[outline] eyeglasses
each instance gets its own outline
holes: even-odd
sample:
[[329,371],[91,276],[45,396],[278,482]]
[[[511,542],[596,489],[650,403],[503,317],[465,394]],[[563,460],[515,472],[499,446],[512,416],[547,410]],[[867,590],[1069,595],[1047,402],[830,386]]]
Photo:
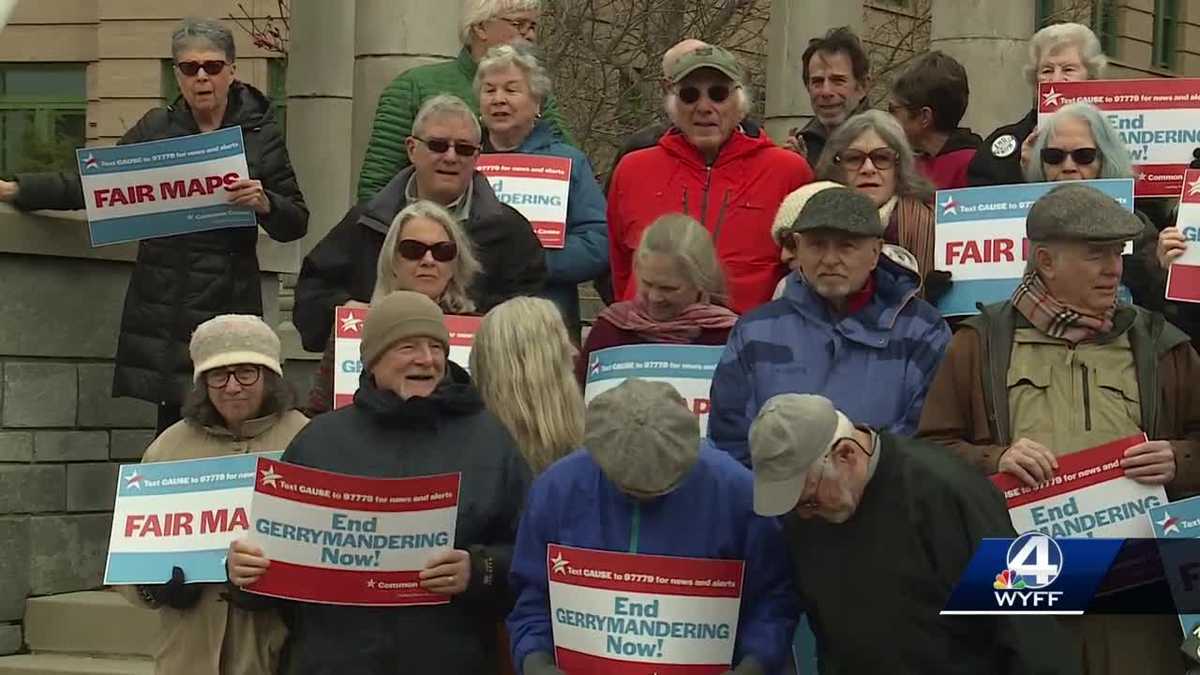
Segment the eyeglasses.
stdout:
[[848,436],[834,440],[829,449],[819,461],[820,465],[814,462],[813,467],[819,467],[820,472],[814,489],[809,493],[809,498],[797,502],[796,509],[815,510],[820,507],[820,490],[824,477],[830,466],[832,452],[844,441],[852,443],[869,458],[873,453],[868,451],[854,438]]
[[539,25],[537,21],[525,19],[513,19],[502,17],[496,19],[510,25],[517,32],[523,35],[532,32],[536,32]]
[[457,255],[457,245],[452,241],[443,241],[432,244],[428,244],[414,239],[401,239],[396,246],[396,253],[406,260],[418,261],[424,258],[427,252],[431,252],[434,260],[441,262],[448,262],[454,260]]
[[195,61],[182,61],[175,64],[178,69],[186,76],[191,77],[196,76],[199,70],[203,69],[205,73],[211,76],[215,76],[222,72],[228,64],[222,60],[208,60],[203,62]]
[[702,93],[706,94],[708,99],[715,103],[721,103],[728,99],[734,88],[724,84],[709,85],[706,92],[695,86],[688,86],[680,88],[677,92],[679,99],[686,104],[695,104],[700,98]]
[[414,136],[414,139],[423,144],[432,152],[436,154],[442,154],[453,148],[456,154],[461,157],[474,157],[480,150],[480,146],[464,142],[453,142],[443,139],[423,139]]
[[834,163],[845,168],[850,171],[858,172],[869,158],[876,170],[885,170],[893,168],[898,158],[897,152],[889,148],[877,148],[866,153],[856,150],[848,150],[838,154],[834,158]]
[[261,377],[261,367],[254,365],[244,365],[231,368],[209,370],[204,375],[206,385],[212,389],[220,389],[226,387],[231,377],[237,381],[239,385],[246,387],[254,385]]
[[1041,156],[1043,163],[1051,165],[1058,165],[1063,163],[1068,155],[1070,156],[1076,165],[1084,166],[1092,164],[1098,158],[1098,149],[1093,147],[1089,148],[1079,148],[1069,151],[1057,148],[1047,147],[1042,149]]

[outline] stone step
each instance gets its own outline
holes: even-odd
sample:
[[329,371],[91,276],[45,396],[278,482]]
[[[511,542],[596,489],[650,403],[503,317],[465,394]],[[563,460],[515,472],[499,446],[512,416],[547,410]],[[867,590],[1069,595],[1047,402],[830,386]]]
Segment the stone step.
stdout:
[[0,657],[0,675],[154,675],[154,662],[148,659],[113,657],[99,657],[63,654],[29,654],[17,656]]
[[74,654],[152,656],[160,641],[161,621],[156,611],[134,606],[118,593],[111,591],[86,591],[31,598],[27,600],[24,629],[26,642],[35,654],[44,652]]

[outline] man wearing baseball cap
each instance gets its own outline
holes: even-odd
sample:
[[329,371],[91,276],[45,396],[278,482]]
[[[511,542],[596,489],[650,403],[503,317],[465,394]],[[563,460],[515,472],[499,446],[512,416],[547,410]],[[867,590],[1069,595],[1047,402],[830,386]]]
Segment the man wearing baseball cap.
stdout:
[[698,419],[671,385],[632,378],[594,398],[587,410],[585,447],[557,462],[535,480],[521,521],[511,569],[517,603],[508,620],[514,659],[524,675],[562,675],[555,665],[547,570],[547,543],[590,549],[678,557],[743,560],[745,564],[743,592],[736,634],[732,672],[738,675],[775,674],[784,666],[797,615],[786,551],[777,520],[752,513],[752,474],[726,454],[701,443]]
[[[1028,258],[1026,273],[1010,300],[985,307],[954,336],[945,359],[931,385],[918,434],[949,447],[983,473],[1008,472],[1032,487],[1055,476],[1059,457],[1143,432],[1151,439],[1127,449],[1121,463],[1127,477],[1148,485],[1163,485],[1171,501],[1200,492],[1200,359],[1185,335],[1157,314],[1117,301],[1124,244],[1142,234],[1142,221],[1109,197],[1079,181],[1056,187],[1035,203],[1027,216]],[[1132,617],[1085,616],[1080,624],[1088,672],[1180,672],[1178,625],[1171,616]]]
[[754,474],[754,510],[761,516],[780,517],[790,546],[801,609],[807,612],[818,644],[822,674],[878,673],[1055,675],[1080,672],[1064,635],[1052,617],[943,617],[939,614],[983,537],[1015,537],[1002,495],[988,480],[955,457],[930,444],[859,426],[823,396],[785,393],[767,400],[749,430]]
[[951,335],[948,326],[934,307],[918,297],[921,280],[911,255],[884,254],[884,227],[872,200],[855,190],[840,186],[827,188],[811,196],[800,211],[790,232],[795,258],[790,264],[799,271],[787,277],[781,297],[743,316],[733,330],[712,380],[709,436],[713,443],[748,466],[747,437],[751,421],[768,398],[781,393],[815,393],[828,397],[855,420],[905,436],[915,431],[927,388]]

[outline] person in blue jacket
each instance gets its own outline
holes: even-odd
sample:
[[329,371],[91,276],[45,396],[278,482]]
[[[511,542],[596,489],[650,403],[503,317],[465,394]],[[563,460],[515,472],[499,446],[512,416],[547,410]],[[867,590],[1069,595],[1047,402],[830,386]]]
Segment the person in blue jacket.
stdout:
[[949,327],[934,307],[918,297],[921,283],[915,258],[902,248],[883,245],[884,227],[871,200],[853,189],[837,187],[814,194],[799,214],[785,243],[792,247],[799,270],[788,277],[782,297],[744,315],[735,326],[714,374],[710,395],[709,439],[749,467],[748,435],[752,420],[768,399],[782,393],[818,394],[830,399],[855,422],[903,436],[915,434],[927,390],[951,337]]
[[739,675],[778,673],[785,666],[798,612],[788,553],[778,521],[753,514],[753,475],[726,454],[701,441],[698,421],[676,389],[665,383],[631,379],[593,399],[587,410],[585,446],[555,463],[533,483],[518,530],[510,572],[510,586],[518,599],[507,621],[514,661],[523,675],[560,675],[555,663],[547,574],[547,545],[551,543],[582,548],[666,556],[741,560],[745,561],[743,592],[736,634],[732,673]]
[[[531,54],[510,45],[492,48],[479,64],[474,83],[480,106],[482,123],[487,130],[483,152],[518,153],[564,157],[571,160],[570,179],[567,206],[565,245],[561,249],[545,248],[548,279],[543,295],[556,303],[562,312],[570,333],[578,342],[580,317],[577,285],[599,278],[608,268],[608,230],[606,220],[606,201],[589,162],[583,152],[559,138],[552,125],[542,118],[541,109],[550,92],[551,82],[545,70]],[[504,191],[497,190],[498,196],[504,201]]]

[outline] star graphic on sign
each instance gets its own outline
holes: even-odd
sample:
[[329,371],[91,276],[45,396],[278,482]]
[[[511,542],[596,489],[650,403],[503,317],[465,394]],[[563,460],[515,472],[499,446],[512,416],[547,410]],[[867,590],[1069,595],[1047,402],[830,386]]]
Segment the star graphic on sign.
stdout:
[[567,568],[570,562],[564,558],[561,552],[556,555],[558,556],[551,559],[552,567],[552,572],[558,574],[566,574]]
[[1188,185],[1188,195],[1193,196],[1200,193],[1200,177],[1193,183]]
[[348,315],[342,319],[342,330],[345,332],[356,332],[360,331],[363,320],[353,315]]
[[958,205],[951,195],[947,195],[947,198],[945,202],[939,205],[943,210],[943,215],[951,214],[956,215]]
[[1179,533],[1179,520],[1171,516],[1166,512],[1164,512],[1162,521],[1155,521],[1163,530],[1163,534]]
[[1061,104],[1061,100],[1062,94],[1055,91],[1053,87],[1043,95],[1043,103],[1047,106],[1056,106]]
[[375,580],[372,578],[373,579],[368,579],[367,584],[366,584],[368,588],[375,588],[376,584]]
[[277,487],[277,481],[283,477],[274,471],[272,466],[268,465],[266,469],[261,472],[262,476],[261,480],[262,484],[274,487]]
[[141,489],[142,485],[142,475],[135,469],[132,473],[125,477],[127,489]]

